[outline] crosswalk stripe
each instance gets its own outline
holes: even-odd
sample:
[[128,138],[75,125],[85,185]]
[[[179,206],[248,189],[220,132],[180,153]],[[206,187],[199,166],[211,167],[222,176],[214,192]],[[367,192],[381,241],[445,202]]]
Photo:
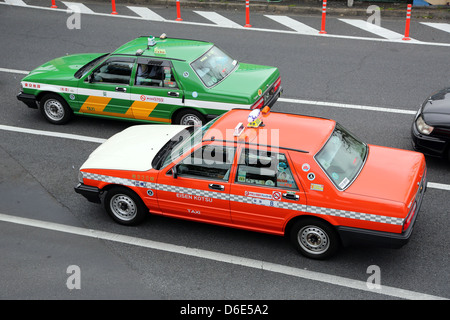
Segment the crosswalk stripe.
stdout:
[[193,11],[196,13],[200,15],[214,23],[220,26],[226,27],[239,28],[243,28],[242,26],[238,24],[233,21],[226,18],[214,12],[200,11]]
[[450,24],[448,23],[438,23],[424,22],[420,22],[421,24],[426,25],[430,27],[432,27],[440,30],[443,31],[450,33]]
[[74,12],[85,13],[89,14],[93,14],[94,12],[86,6],[84,4],[75,2],[70,2],[62,1],[68,8]]
[[143,18],[148,20],[157,21],[165,21],[165,19],[153,11],[148,8],[144,7],[128,6],[126,7],[128,8]]
[[319,31],[304,24],[298,21],[286,16],[270,15],[264,15],[267,17],[277,22],[298,32],[302,34],[317,34],[320,32]]
[[27,6],[27,4],[21,0],[4,0],[6,4],[14,5],[19,6]]
[[386,39],[393,40],[401,40],[404,36],[405,35],[390,30],[379,26],[368,22],[364,20],[352,19],[337,19],[348,24],[379,36]]

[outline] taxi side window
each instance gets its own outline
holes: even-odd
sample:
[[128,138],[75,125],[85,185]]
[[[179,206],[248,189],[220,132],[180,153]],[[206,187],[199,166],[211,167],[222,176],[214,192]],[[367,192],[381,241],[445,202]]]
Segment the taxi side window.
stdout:
[[228,181],[235,151],[236,148],[213,145],[208,145],[197,149],[183,160],[177,165],[177,172],[179,176],[188,176],[196,178],[201,178],[217,180]]
[[136,85],[150,86],[155,87],[160,87],[177,88],[177,84],[173,75],[172,70],[170,66],[154,65],[141,63],[143,64],[138,64],[136,75]]
[[95,70],[90,78],[92,83],[96,83],[100,82],[105,83],[124,84],[128,85],[130,81],[133,64],[132,62],[114,61],[108,61]]
[[236,182],[261,186],[278,187],[292,189],[298,189],[285,154],[251,149],[246,149],[242,151],[238,164]]

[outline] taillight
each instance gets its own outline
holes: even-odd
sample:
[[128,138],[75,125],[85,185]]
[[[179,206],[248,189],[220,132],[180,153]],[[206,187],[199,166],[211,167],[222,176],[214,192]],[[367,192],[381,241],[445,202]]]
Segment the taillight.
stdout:
[[250,109],[261,109],[264,105],[264,100],[262,96],[257,102],[250,107]]
[[278,89],[281,83],[281,77],[279,77],[275,82],[273,89],[273,92],[276,92]]
[[412,208],[409,213],[405,220],[405,221],[403,225],[403,231],[407,230],[411,223],[413,217],[414,217],[417,206],[417,202],[415,201]]

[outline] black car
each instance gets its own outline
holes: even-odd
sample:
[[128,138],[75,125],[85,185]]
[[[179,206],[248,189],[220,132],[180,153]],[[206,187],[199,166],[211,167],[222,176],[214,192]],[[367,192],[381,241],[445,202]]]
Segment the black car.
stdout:
[[450,160],[450,87],[436,92],[426,99],[416,114],[412,127],[412,132],[413,148],[416,150],[428,155],[444,157]]

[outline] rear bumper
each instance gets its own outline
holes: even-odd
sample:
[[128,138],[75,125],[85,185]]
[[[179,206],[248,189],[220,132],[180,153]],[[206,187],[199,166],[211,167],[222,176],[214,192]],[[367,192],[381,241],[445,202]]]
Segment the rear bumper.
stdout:
[[74,189],[76,193],[78,193],[85,197],[89,202],[97,203],[101,203],[100,194],[101,196],[101,190],[95,187],[85,185],[81,183],[79,183]]
[[271,109],[272,107],[281,95],[283,93],[283,89],[281,85],[280,86],[278,89],[265,104],[265,106],[269,106]]
[[29,107],[35,109],[39,108],[38,107],[37,103],[36,98],[34,95],[23,93],[22,91],[17,94],[17,98],[18,100],[23,102]]

